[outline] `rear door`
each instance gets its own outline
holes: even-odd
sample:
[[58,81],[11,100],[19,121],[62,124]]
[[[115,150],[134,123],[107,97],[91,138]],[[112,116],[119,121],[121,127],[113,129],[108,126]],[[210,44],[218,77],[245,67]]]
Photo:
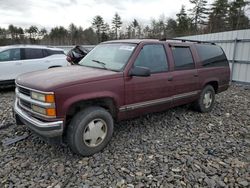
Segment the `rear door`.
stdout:
[[1,52],[0,53],[0,81],[7,80],[14,80],[18,74],[21,66],[22,65],[20,48],[14,48],[16,49],[11,49],[5,50]]
[[171,49],[174,61],[173,83],[174,87],[174,105],[178,105],[193,101],[198,96],[197,94],[199,93],[198,88],[198,82],[199,80],[195,61],[192,53],[194,49],[191,49],[189,45],[181,44],[177,44],[175,45],[171,45]]
[[24,58],[22,65],[20,68],[20,74],[34,71],[43,70],[48,68],[50,63],[50,62],[48,59],[47,61],[43,52],[43,49],[37,48],[25,48],[21,50],[23,50]]
[[165,45],[157,43],[159,44],[146,44],[141,48],[139,53],[133,65],[133,66],[146,67],[150,69],[151,73],[150,77],[140,77],[134,76],[132,77],[128,75],[125,78],[125,95],[126,105],[121,109],[132,113],[131,116],[136,116],[139,114],[147,112],[157,111],[162,104],[165,108],[171,105],[172,100],[171,98],[173,90],[171,80],[169,81],[172,73],[169,70],[169,63],[168,59],[166,55],[166,50]]

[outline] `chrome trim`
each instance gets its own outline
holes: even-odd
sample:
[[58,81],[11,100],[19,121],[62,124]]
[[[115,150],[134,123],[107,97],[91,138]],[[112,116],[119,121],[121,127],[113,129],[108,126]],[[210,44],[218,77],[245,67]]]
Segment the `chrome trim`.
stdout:
[[18,105],[27,111],[40,117],[42,117],[50,119],[52,118],[56,118],[56,116],[47,116],[43,114],[37,113],[39,112],[33,111],[33,110],[26,107],[22,105],[19,99],[17,98],[16,98],[18,101]]
[[41,91],[27,87],[17,84],[15,80],[15,82],[16,86],[30,90],[36,92],[44,94],[54,94],[54,92],[47,92]]
[[192,92],[185,93],[181,94],[175,95],[173,97],[174,100],[179,99],[180,99],[192,96],[197,94],[201,91],[194,91]]
[[62,130],[63,128],[63,121],[47,122],[43,122],[36,119],[27,115],[26,113],[19,108],[17,104],[17,100],[16,99],[14,108],[16,113],[24,119],[29,122],[33,125],[37,127],[44,128],[50,128],[52,126],[60,126]]
[[16,87],[15,93],[16,91],[16,96],[19,98],[28,102],[35,105],[46,108],[55,108],[55,104],[53,103],[40,102],[40,101],[32,99],[32,98],[19,92],[17,88]]
[[169,102],[173,100],[176,100],[188,97],[193,96],[199,93],[201,91],[199,90],[191,92],[175,95],[171,97],[161,98],[162,99],[151,100],[149,101],[136,103],[122,106],[119,109],[119,111],[124,112],[122,111],[127,111],[136,109],[144,107],[147,107],[159,104],[163,104]]

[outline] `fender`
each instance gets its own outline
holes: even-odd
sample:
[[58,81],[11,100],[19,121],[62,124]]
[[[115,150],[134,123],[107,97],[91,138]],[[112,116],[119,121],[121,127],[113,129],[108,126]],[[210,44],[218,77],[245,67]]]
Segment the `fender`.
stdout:
[[120,97],[116,94],[112,92],[108,91],[104,91],[100,92],[90,93],[85,93],[77,95],[67,99],[63,104],[62,109],[61,111],[65,114],[62,115],[66,116],[68,109],[70,109],[71,106],[81,101],[91,100],[103,98],[109,98],[113,99],[116,107],[117,108],[119,109],[119,107],[121,104]]

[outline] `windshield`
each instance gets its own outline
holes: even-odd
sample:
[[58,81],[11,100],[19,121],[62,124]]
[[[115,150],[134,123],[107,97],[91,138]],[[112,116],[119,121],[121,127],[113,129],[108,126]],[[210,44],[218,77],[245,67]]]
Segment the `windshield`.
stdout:
[[136,46],[136,44],[122,43],[114,43],[110,44],[101,44],[97,46],[91,51],[80,61],[79,65],[93,67],[111,70],[116,71],[121,71],[127,63]]

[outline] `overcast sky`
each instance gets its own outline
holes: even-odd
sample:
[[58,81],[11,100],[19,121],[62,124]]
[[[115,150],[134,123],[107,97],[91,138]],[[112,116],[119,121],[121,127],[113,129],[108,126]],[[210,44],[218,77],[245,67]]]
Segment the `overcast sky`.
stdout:
[[[4,27],[7,28],[9,24],[13,24],[17,26],[28,27],[31,25],[36,25],[40,28],[45,26],[48,30],[53,27],[61,25],[67,28],[70,23],[73,23],[84,28],[91,26],[92,19],[96,15],[101,15],[104,19],[104,20],[110,24],[112,18],[116,11],[121,17],[125,24],[131,21],[135,18],[145,25],[149,23],[152,18],[158,18],[163,14],[167,17],[175,17],[175,14],[181,9],[181,5],[185,5],[188,10],[190,6],[189,0],[0,0],[0,27]],[[213,0],[209,0],[210,3]]]

